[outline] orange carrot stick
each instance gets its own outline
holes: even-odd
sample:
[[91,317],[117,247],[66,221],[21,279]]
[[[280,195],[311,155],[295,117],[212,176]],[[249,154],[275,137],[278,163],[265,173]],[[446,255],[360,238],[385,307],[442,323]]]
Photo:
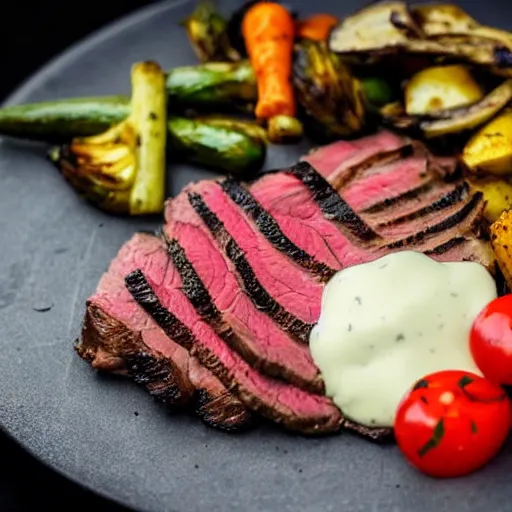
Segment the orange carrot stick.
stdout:
[[339,22],[338,18],[330,14],[315,14],[299,22],[297,28],[297,37],[304,39],[308,39],[318,41],[325,41],[328,37],[331,31]]
[[262,119],[269,119],[278,115],[285,115],[294,117],[296,113],[296,106],[291,82],[292,58],[295,30],[294,21],[290,13],[282,6],[273,2],[259,2],[247,11],[242,24],[242,30],[249,58],[257,77],[258,93],[258,101],[255,111],[256,117]]

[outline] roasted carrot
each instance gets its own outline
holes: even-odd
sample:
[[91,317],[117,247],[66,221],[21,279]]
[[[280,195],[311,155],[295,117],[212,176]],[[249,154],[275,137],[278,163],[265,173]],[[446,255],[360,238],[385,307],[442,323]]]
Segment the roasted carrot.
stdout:
[[292,117],[296,115],[296,107],[291,80],[293,47],[295,32],[295,24],[291,15],[282,5],[272,2],[259,2],[247,11],[242,24],[242,31],[250,61],[257,77],[258,99],[255,111],[256,117],[267,120],[279,115],[284,115]]
[[297,37],[304,39],[308,39],[318,41],[325,41],[328,37],[331,31],[339,22],[338,18],[330,14],[315,14],[297,23]]

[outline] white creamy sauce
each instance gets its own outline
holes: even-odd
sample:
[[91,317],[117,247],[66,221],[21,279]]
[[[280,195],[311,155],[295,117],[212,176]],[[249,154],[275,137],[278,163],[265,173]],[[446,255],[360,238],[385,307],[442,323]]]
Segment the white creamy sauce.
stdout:
[[313,357],[325,380],[327,393],[346,416],[362,424],[373,426],[393,426],[396,409],[402,397],[415,381],[432,372],[450,369],[466,370],[480,374],[472,358],[469,347],[469,334],[472,323],[482,308],[497,296],[496,286],[492,277],[482,265],[473,262],[439,263],[422,254],[410,251],[403,251],[386,256],[373,262],[344,269],[333,276],[324,290],[320,320],[311,333],[310,346]]

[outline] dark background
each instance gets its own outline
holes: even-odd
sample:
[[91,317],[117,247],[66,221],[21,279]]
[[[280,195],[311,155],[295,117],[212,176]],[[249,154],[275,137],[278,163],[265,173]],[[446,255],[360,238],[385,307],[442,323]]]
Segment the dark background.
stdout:
[[[18,1],[0,3],[0,100],[4,99],[15,87],[48,60],[74,42],[122,15],[154,2],[138,0],[126,1],[104,0],[100,2],[62,2],[40,1],[28,2]],[[82,511],[107,512],[125,512],[125,509],[95,496],[60,476],[33,459],[0,431],[0,512],[19,512],[50,511],[62,508],[75,512]]]

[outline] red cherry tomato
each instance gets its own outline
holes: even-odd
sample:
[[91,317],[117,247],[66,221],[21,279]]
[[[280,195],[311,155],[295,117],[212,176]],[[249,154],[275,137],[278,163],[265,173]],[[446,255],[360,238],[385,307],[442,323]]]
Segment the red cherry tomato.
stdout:
[[470,335],[470,346],[473,357],[478,367],[487,378],[497,383],[505,385],[512,385],[512,295],[506,295],[495,300],[488,304],[477,317],[473,324]]
[[455,477],[465,475],[478,469],[496,455],[507,437],[512,417],[510,401],[505,392],[500,386],[484,378],[469,372],[453,370],[434,373],[418,381],[404,398],[399,406],[395,420],[395,436],[401,450],[410,463],[418,469],[433,477]]

